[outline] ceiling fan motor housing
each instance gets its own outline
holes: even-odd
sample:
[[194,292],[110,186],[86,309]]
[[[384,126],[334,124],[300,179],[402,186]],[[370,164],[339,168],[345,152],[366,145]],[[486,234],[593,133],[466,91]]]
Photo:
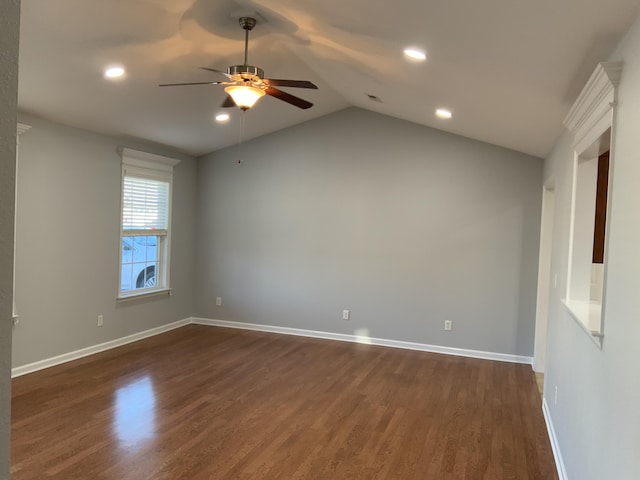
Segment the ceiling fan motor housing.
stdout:
[[243,80],[249,80],[253,81],[262,80],[264,77],[264,71],[260,68],[255,66],[247,65],[235,65],[227,68],[227,74],[233,76],[238,75]]

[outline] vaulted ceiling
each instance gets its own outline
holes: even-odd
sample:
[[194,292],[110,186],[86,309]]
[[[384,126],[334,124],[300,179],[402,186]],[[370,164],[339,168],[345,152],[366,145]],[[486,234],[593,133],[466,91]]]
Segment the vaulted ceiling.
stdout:
[[[214,0],[22,0],[19,104],[20,110],[66,124],[104,133],[148,140],[198,156],[247,139],[287,127],[352,105],[538,156],[545,156],[562,130],[561,121],[598,61],[604,61],[638,14],[638,0]],[[259,23],[250,35],[249,64],[263,68],[267,77],[310,80],[318,85],[318,90],[282,88],[315,104],[306,111],[267,96],[244,115],[236,108],[226,110],[232,118],[222,125],[213,120],[226,96],[221,85],[158,88],[159,83],[220,81],[225,78],[197,67],[224,68],[243,63],[244,37],[237,18],[247,14],[256,15]],[[124,65],[127,74],[118,80],[104,79],[103,70],[114,63]],[[402,51],[410,45],[427,51],[426,62],[408,61]],[[433,112],[442,106],[454,112],[450,120],[438,119]],[[377,96],[382,102],[371,101],[367,95]]]

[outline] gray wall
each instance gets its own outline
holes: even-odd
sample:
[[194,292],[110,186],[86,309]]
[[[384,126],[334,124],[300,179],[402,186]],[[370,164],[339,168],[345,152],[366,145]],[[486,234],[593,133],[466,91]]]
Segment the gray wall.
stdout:
[[[610,200],[610,210],[608,218],[607,283],[606,306],[604,312],[604,341],[602,351],[595,345],[560,302],[566,292],[569,238],[571,187],[572,138],[568,133],[562,137],[545,163],[545,180],[554,180],[556,188],[556,209],[552,261],[552,272],[558,273],[558,287],[551,291],[550,302],[547,363],[545,379],[545,395],[569,480],[638,479],[640,469],[640,416],[637,409],[640,404],[640,377],[636,369],[640,336],[640,305],[637,300],[640,289],[640,210],[637,205],[640,186],[640,30],[640,20],[636,22],[611,59],[624,61],[623,77],[619,88],[617,128],[613,141]],[[554,404],[554,388],[558,387],[558,403]]]
[[13,269],[13,244],[15,164],[17,96],[19,25],[19,0],[0,1],[0,479],[9,480],[10,446],[9,447],[10,431],[11,383],[10,377],[12,340],[11,342],[11,330]]
[[[16,262],[16,303],[21,322],[14,330],[13,366],[16,367],[108,341],[190,317],[192,313],[195,223],[195,187],[196,161],[152,145],[127,142],[21,115],[20,121],[34,127],[21,136],[18,166]],[[183,159],[174,172],[171,263],[171,277],[172,297],[165,296],[116,304],[118,273],[121,161],[117,148],[123,146]],[[98,314],[104,315],[104,326],[98,329],[96,319]]]
[[[195,314],[200,317],[352,334],[517,355],[532,356],[533,346],[541,197],[542,163],[541,159],[355,108],[349,109],[206,156],[198,162],[198,229]],[[453,320],[453,332],[442,330],[445,319]],[[351,321],[341,320],[342,309],[351,309]],[[223,297],[223,307],[215,307],[215,296]]]

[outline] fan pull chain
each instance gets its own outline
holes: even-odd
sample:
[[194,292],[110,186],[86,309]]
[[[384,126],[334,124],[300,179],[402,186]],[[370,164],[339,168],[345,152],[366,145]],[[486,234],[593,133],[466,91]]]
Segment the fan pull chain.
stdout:
[[243,161],[242,159],[243,149],[243,145],[245,126],[245,111],[241,111],[240,122],[240,132],[238,146],[238,157],[237,164],[242,165]]

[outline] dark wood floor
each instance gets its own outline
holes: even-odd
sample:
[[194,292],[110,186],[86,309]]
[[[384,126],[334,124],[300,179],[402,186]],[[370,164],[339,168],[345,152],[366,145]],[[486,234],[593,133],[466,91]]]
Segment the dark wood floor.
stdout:
[[235,479],[331,479],[433,479],[498,480],[557,479],[534,376],[529,366],[281,335],[192,325],[139,342],[13,380],[12,479],[115,479],[120,480]]

